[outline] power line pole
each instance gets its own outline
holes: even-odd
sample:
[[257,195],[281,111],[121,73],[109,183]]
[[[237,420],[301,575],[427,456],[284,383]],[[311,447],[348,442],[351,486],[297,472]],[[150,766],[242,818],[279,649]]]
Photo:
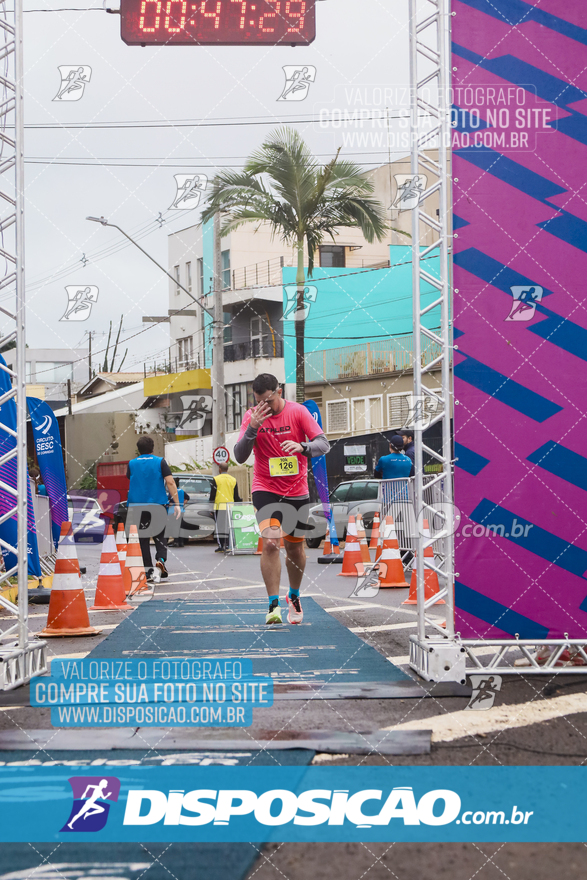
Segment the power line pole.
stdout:
[[89,372],[89,381],[93,380],[92,379],[92,337],[95,331],[88,331],[89,343],[89,356],[88,360]]
[[[225,444],[226,423],[225,418],[224,352],[224,326],[222,296],[223,282],[222,276],[221,253],[220,212],[214,214],[213,223],[213,247],[214,251],[213,268],[213,357],[211,374],[212,394],[212,444],[214,449]],[[213,463],[213,472],[218,474],[218,466]]]

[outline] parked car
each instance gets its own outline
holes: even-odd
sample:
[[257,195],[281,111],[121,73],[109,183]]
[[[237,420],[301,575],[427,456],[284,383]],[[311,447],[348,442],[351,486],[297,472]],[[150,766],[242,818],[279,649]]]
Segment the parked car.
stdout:
[[[203,503],[208,502],[213,481],[212,476],[193,474],[174,474],[174,477],[178,477],[179,487],[184,490],[189,497],[189,501],[186,503],[182,519],[183,529],[189,529],[195,539],[213,538],[215,527],[212,509],[208,510],[200,509]],[[117,505],[114,515],[114,528],[117,529],[118,523],[126,524],[127,508],[127,502],[125,501]]]
[[69,519],[72,523],[74,540],[79,543],[102,543],[106,523],[110,521],[104,514],[97,500],[91,497],[71,495],[67,497]]
[[[373,524],[374,506],[377,502],[379,491],[380,481],[370,479],[362,479],[340,483],[330,494],[330,499],[337,536],[341,542],[345,538],[349,515],[362,514],[368,537]],[[323,506],[319,503],[310,509],[308,521],[309,525],[318,526],[325,518]],[[322,537],[306,538],[307,546],[311,549],[317,549],[320,545]]]

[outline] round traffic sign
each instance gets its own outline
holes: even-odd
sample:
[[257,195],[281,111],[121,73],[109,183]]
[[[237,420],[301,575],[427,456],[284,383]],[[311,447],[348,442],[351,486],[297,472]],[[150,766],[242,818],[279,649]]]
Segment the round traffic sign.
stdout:
[[230,456],[228,449],[224,446],[220,446],[215,449],[213,453],[213,459],[216,464],[227,464],[229,460]]

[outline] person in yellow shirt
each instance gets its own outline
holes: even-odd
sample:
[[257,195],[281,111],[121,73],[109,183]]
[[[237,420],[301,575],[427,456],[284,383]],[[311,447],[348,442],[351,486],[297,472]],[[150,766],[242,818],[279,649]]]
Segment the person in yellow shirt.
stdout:
[[228,473],[228,464],[223,463],[218,465],[220,473],[214,476],[210,494],[210,502],[214,502],[214,509],[216,524],[216,535],[219,545],[215,552],[226,552],[229,548],[229,526],[226,503],[241,502],[235,477]]

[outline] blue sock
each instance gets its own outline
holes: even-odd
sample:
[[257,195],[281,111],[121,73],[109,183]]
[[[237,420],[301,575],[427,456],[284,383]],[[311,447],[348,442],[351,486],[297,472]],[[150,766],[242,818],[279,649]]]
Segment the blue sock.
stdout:
[[289,590],[289,598],[299,598],[300,593],[300,589],[294,590],[294,589],[290,587]]
[[275,606],[279,606],[279,594],[276,594],[268,597],[270,609]]

